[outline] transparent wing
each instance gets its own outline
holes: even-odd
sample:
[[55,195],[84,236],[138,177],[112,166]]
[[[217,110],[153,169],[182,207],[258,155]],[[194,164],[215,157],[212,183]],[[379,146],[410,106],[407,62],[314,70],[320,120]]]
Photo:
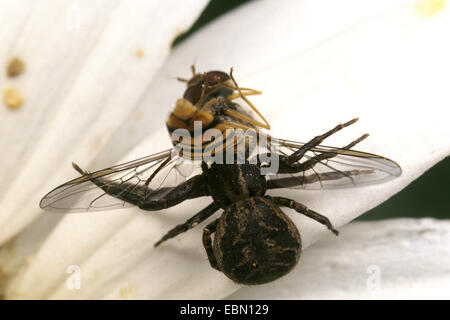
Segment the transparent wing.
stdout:
[[272,154],[276,154],[280,156],[278,170],[267,174],[268,183],[271,188],[292,188],[315,189],[334,189],[376,184],[385,182],[401,175],[402,171],[399,165],[395,162],[382,156],[354,150],[324,146],[319,146],[312,148],[307,151],[302,159],[292,165],[299,169],[298,172],[291,172],[292,170],[283,165],[283,159],[285,159],[301,148],[305,144],[298,142],[279,139],[273,139],[268,148]]
[[[85,173],[80,177],[67,182],[55,188],[42,198],[40,205],[41,209],[60,212],[80,212],[110,210],[133,206],[120,198],[128,197],[143,198],[144,196],[157,200],[164,196],[179,184],[187,180],[195,171],[197,166],[192,162],[175,154],[173,148],[162,152],[91,173]],[[111,187],[107,194],[103,189],[104,187]],[[81,171],[78,166],[74,165],[77,170]]]

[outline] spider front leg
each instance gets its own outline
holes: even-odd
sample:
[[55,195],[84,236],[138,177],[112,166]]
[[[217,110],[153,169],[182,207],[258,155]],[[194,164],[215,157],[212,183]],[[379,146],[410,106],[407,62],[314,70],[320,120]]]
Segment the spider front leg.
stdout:
[[216,229],[219,219],[216,219],[216,220],[212,222],[205,227],[203,231],[203,244],[207,254],[211,267],[215,269],[220,271],[217,265],[217,261],[213,250],[211,235],[216,231]]
[[304,145],[295,152],[286,158],[285,160],[287,164],[291,164],[297,162],[304,156],[306,152],[322,143],[323,140],[337,132],[342,129],[358,121],[358,117],[353,119],[343,124],[340,124],[331,130],[319,136],[317,136]]
[[159,246],[162,242],[175,237],[180,234],[189,230],[205,220],[221,208],[214,202],[208,206],[182,224],[177,225],[177,226],[166,233],[159,241],[155,243],[155,247]]
[[367,169],[369,170],[356,170],[340,171],[336,171],[320,173],[315,173],[310,175],[300,176],[291,176],[282,178],[272,179],[267,181],[267,189],[286,188],[301,186],[307,184],[311,184],[316,182],[320,182],[330,180],[337,180],[345,177],[350,179],[354,176],[373,173],[373,170]]
[[[279,173],[295,173],[305,171],[314,168],[314,166],[321,162],[321,161],[330,159],[336,156],[338,154],[331,152],[321,153],[316,155],[301,163],[297,162],[292,163],[291,161],[292,157],[298,152],[296,152],[289,156],[280,155],[279,162],[280,166],[279,167]],[[365,134],[360,137],[349,144],[341,148],[342,149],[348,150],[365,139],[369,136],[369,134]]]
[[[174,206],[185,200],[209,195],[206,186],[203,175],[198,175],[191,178],[178,186],[169,188],[163,188],[156,190],[152,190],[145,185],[127,182],[123,182],[119,180],[108,180],[100,178],[92,178],[90,181],[99,187],[107,194],[119,199],[137,206],[144,210],[155,211]],[[78,171],[81,175],[89,176],[89,173],[83,170],[77,165],[73,164],[74,169]]]
[[281,206],[285,206],[295,210],[299,213],[303,214],[310,218],[311,218],[324,225],[337,236],[339,233],[333,226],[328,218],[310,209],[302,204],[290,199],[282,197],[268,197],[272,200],[277,204]]

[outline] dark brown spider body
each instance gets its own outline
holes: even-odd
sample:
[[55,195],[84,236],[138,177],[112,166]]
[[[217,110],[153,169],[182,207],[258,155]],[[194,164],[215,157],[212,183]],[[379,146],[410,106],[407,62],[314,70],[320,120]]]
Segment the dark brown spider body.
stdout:
[[269,197],[252,197],[234,203],[225,210],[218,223],[214,239],[213,251],[217,262],[217,268],[235,282],[245,284],[261,284],[275,280],[289,272],[298,262],[301,252],[301,238],[296,226]]
[[266,181],[265,177],[261,175],[258,167],[247,163],[238,165],[224,165],[213,163],[210,168],[206,168],[206,164],[203,164],[203,170],[207,183],[209,193],[214,200],[223,210],[233,203],[238,201],[257,196],[263,196],[267,189]]
[[[260,172],[260,168],[256,165],[248,164],[222,165],[213,163],[209,169],[204,163],[202,167],[209,194],[224,211],[217,223],[213,244],[212,248],[205,245],[212,266],[221,271],[235,282],[245,284],[260,284],[272,281],[288,273],[298,262],[301,251],[301,242],[300,235],[295,225],[281,210],[272,198],[264,195],[267,189],[266,179]],[[207,243],[211,239],[206,238]]]

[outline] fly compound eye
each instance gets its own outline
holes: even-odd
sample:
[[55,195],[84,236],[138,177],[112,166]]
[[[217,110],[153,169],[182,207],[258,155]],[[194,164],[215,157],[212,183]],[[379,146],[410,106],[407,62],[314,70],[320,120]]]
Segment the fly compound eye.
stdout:
[[183,98],[187,100],[193,104],[194,105],[199,101],[201,96],[204,80],[204,74],[196,74],[188,81],[187,82],[187,88],[184,93]]
[[183,98],[190,102],[194,105],[199,101],[202,93],[202,86],[200,85],[196,85],[198,86],[192,86],[187,88],[184,93]]
[[225,82],[230,79],[229,75],[227,73],[220,71],[210,71],[204,74],[198,74],[188,81],[188,87],[185,91],[183,98],[191,102],[195,106],[201,98],[205,83],[207,85],[206,89],[207,95],[210,88],[219,84]]
[[227,73],[220,71],[210,71],[206,73],[206,78],[208,85],[215,85],[221,82],[224,82],[230,79],[229,75]]

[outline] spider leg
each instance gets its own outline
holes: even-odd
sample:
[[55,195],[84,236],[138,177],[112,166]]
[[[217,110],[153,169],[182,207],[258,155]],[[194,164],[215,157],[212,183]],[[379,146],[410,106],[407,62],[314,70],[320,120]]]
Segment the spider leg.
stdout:
[[[119,199],[137,206],[144,210],[154,211],[163,209],[174,206],[185,200],[208,195],[203,175],[198,175],[191,178],[175,187],[171,188],[167,187],[156,190],[152,190],[145,185],[135,184],[135,183],[110,180],[99,178],[94,178],[89,180],[103,190],[107,194]],[[74,168],[83,175],[89,175],[76,164],[72,164]]]
[[144,185],[146,188],[149,185],[152,180],[156,175],[166,164],[170,162],[172,158],[170,157],[169,157],[161,163],[158,167],[146,181]]
[[340,179],[346,177],[351,179],[352,176],[360,175],[365,174],[370,174],[374,172],[371,170],[352,170],[348,171],[335,171],[331,172],[317,173],[305,176],[295,176],[273,179],[267,181],[267,188],[270,189],[283,188],[287,188],[304,185],[305,184],[311,184],[320,181],[335,180]]
[[219,219],[217,219],[206,226],[203,230],[203,244],[207,254],[211,267],[220,271],[218,268],[216,258],[214,254],[211,237],[211,234],[215,232]]
[[[280,164],[278,173],[295,173],[305,171],[311,169],[321,161],[330,159],[336,156],[338,154],[331,152],[326,153],[321,153],[301,163],[297,162],[291,163],[290,159],[295,153],[289,156],[280,155],[279,162]],[[347,150],[351,148],[369,136],[368,134],[365,134],[360,137],[349,144],[341,148]]]
[[337,132],[342,129],[358,121],[358,117],[343,124],[340,124],[334,128],[323,134],[319,136],[317,136],[312,139],[307,143],[300,148],[295,152],[285,159],[288,164],[293,163],[298,161],[303,157],[306,152],[312,148],[317,146],[326,138]]
[[189,219],[185,223],[177,225],[177,226],[166,233],[159,241],[155,243],[154,247],[159,246],[163,242],[167,240],[175,237],[182,233],[187,231],[205,220],[213,214],[220,208],[217,204],[213,202],[205,208]]
[[[198,175],[193,177],[185,182],[173,188],[168,194],[163,197],[159,199],[152,199],[152,194],[147,190],[145,194],[145,198],[141,199],[140,203],[137,204],[140,209],[152,211],[159,210],[174,206],[180,203],[185,200],[199,197],[208,195],[208,191],[206,189],[206,185],[204,181],[204,177],[202,175]],[[126,201],[128,199],[123,199]]]
[[299,213],[303,214],[310,218],[311,218],[324,225],[337,236],[339,233],[332,225],[328,218],[308,208],[302,204],[290,199],[282,197],[270,197],[275,203],[281,206],[285,206],[295,210]]

